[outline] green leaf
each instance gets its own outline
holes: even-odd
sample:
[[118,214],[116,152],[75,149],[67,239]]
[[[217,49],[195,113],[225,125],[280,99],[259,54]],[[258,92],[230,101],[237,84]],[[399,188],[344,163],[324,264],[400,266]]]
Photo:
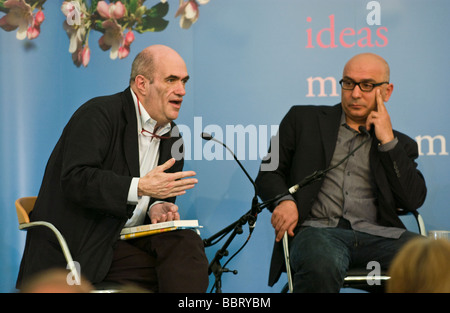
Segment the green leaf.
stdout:
[[136,31],[140,33],[147,32],[156,32],[163,31],[167,26],[169,22],[169,21],[163,19],[158,17],[159,18],[154,18],[149,16],[145,16],[142,20],[142,24],[138,25],[135,29]]
[[128,5],[128,10],[129,14],[135,13],[138,7],[138,0],[131,0]]
[[168,14],[169,9],[169,5],[166,1],[166,3],[162,3],[160,2],[154,6],[146,11],[146,15],[153,18],[157,18],[159,17],[161,18]]
[[88,10],[90,13],[94,13],[96,11],[98,2],[100,1],[98,0],[92,0],[91,3],[91,4]]
[[105,29],[103,28],[102,23],[104,21],[100,20],[95,20],[94,25],[93,23],[93,28],[98,31],[102,33],[105,33]]
[[4,2],[6,1],[2,1],[0,0],[0,11],[5,12],[5,13],[9,12],[9,9],[8,9],[4,7]]

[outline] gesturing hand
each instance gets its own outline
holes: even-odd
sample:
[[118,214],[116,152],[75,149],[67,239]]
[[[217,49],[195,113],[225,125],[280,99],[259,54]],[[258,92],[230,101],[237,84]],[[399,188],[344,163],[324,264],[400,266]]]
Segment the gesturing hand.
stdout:
[[175,159],[172,158],[163,164],[153,169],[143,177],[139,178],[138,189],[138,196],[148,196],[160,199],[164,199],[185,194],[187,189],[192,189],[198,181],[196,178],[185,178],[197,175],[194,171],[185,171],[173,173],[166,173],[165,171],[170,168],[175,164]]

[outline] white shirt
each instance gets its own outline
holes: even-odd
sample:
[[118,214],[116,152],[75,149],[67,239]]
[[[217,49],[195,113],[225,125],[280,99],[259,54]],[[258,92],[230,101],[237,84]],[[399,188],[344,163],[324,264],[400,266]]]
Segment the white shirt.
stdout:
[[[143,128],[153,133],[157,122],[153,120],[143,106],[138,104],[137,98],[134,92],[130,88],[135,107],[137,122],[137,128],[139,148],[140,177],[145,176],[150,171],[158,165],[160,139],[149,135],[145,135],[141,132]],[[149,196],[138,197],[138,187],[139,177],[134,177],[131,182],[127,199],[129,204],[135,204],[136,207],[131,218],[126,222],[125,227],[137,226],[143,224],[150,200]],[[158,135],[162,135],[170,131],[171,127],[170,122],[163,127],[159,128],[156,133]]]

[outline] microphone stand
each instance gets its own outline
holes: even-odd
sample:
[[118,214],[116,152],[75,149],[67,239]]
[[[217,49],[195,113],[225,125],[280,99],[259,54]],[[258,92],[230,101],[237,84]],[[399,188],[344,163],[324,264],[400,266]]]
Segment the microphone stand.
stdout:
[[[251,235],[255,226],[257,216],[263,209],[268,207],[284,196],[295,193],[300,189],[312,183],[321,179],[327,173],[341,164],[351,156],[367,142],[372,139],[365,127],[360,126],[359,131],[369,136],[364,140],[345,157],[335,165],[323,170],[317,170],[297,184],[291,187],[287,192],[280,194],[269,200],[259,203],[257,197],[257,188],[255,183],[232,151],[223,143],[206,133],[202,133],[202,138],[206,140],[212,140],[224,146],[232,155],[253,185],[255,189],[255,193],[250,211],[249,211],[236,221],[212,236],[203,240],[204,246],[207,247],[214,245],[213,240],[220,238],[218,241],[232,231],[232,233],[224,244],[216,253],[214,258],[209,265],[208,270],[208,275],[213,273],[215,277],[215,282],[213,288],[216,287],[216,293],[222,293],[221,287],[222,283],[221,278],[223,273],[232,272],[235,276],[239,271],[222,267],[220,261],[224,256],[228,256],[228,247],[236,236],[243,233],[242,227],[248,222],[249,224],[250,233],[246,243],[231,257],[233,257],[244,247]],[[227,262],[231,260],[230,258]]]
[[214,258],[210,263],[208,270],[208,275],[213,273],[215,277],[215,282],[213,288],[216,288],[216,293],[222,293],[221,286],[222,285],[221,278],[223,273],[231,272],[235,275],[239,272],[236,270],[231,270],[222,266],[220,262],[223,257],[229,254],[227,249],[236,236],[243,233],[242,227],[248,222],[250,223],[256,221],[256,217],[251,215],[251,210],[245,214],[239,219],[230,225],[209,238],[204,240],[205,248],[215,244],[211,242],[218,237],[224,236],[232,231],[231,235],[228,238],[221,248],[217,251]]
[[[209,134],[202,132],[201,137],[205,140],[212,140],[224,146],[231,154],[252,184],[255,190],[255,194],[252,201],[251,209],[237,220],[217,233],[208,238],[203,240],[204,246],[207,247],[214,245],[217,238],[222,238],[232,231],[231,234],[221,248],[216,253],[214,258],[210,263],[208,269],[208,275],[213,273],[215,277],[215,282],[213,288],[216,288],[216,293],[222,293],[221,287],[222,283],[221,280],[222,274],[230,272],[236,275],[238,271],[222,267],[220,262],[223,257],[229,254],[227,249],[236,236],[243,233],[242,227],[247,223],[249,224],[250,233],[248,239],[249,239],[254,228],[257,218],[257,214],[262,211],[258,209],[257,187],[255,183],[236,156],[224,143],[216,139]],[[239,252],[243,247],[243,246],[237,251]]]

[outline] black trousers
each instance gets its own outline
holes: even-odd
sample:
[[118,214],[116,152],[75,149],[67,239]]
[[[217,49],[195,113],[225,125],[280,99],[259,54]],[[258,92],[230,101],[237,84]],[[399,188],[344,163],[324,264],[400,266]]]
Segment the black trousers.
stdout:
[[208,261],[205,254],[203,242],[196,232],[189,230],[177,230],[169,232],[123,241],[119,240],[116,244],[112,263],[104,282],[126,285],[134,285],[153,292],[168,293],[204,293],[209,285],[208,272]]

